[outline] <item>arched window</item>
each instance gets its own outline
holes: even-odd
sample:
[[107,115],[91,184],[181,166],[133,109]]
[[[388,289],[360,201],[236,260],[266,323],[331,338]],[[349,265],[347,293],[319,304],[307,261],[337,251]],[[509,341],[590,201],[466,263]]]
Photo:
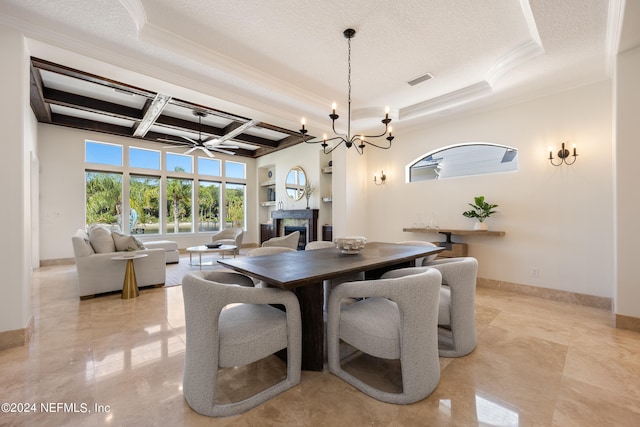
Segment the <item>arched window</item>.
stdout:
[[517,149],[512,147],[484,142],[471,142],[442,147],[430,152],[408,164],[405,169],[407,182],[412,182],[441,179],[465,176],[498,173],[517,171],[518,167]]

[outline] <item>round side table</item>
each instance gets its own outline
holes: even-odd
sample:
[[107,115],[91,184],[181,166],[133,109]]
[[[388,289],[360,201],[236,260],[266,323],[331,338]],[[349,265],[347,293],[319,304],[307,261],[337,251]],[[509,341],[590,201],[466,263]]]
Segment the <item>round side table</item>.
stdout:
[[122,254],[111,258],[112,260],[121,261],[127,261],[123,283],[122,295],[121,299],[126,299],[135,298],[139,296],[139,291],[138,289],[133,260],[143,258],[148,256],[148,254],[138,254],[130,255]]

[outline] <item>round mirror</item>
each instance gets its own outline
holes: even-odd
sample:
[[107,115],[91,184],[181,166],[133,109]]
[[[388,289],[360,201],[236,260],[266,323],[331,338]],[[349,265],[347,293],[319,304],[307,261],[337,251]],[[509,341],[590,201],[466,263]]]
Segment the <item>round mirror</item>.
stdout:
[[295,201],[300,200],[304,196],[306,180],[306,175],[304,171],[301,167],[293,167],[288,173],[286,177],[285,186],[285,191],[288,197]]

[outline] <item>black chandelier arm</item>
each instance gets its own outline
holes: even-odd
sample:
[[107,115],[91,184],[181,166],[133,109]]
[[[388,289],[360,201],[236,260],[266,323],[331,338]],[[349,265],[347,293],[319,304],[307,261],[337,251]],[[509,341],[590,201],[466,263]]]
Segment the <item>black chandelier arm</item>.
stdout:
[[336,140],[341,140],[341,142],[346,142],[345,138],[341,136],[337,136],[327,139],[318,139],[314,137],[314,138],[307,139],[306,140],[304,136],[302,138],[303,142],[313,144],[321,143],[325,142],[324,143]]
[[388,123],[385,127],[384,132],[380,133],[382,134],[374,135],[363,135],[365,139],[368,138],[379,138],[385,136],[388,132],[388,127],[389,129]]
[[388,146],[382,146],[366,140],[366,138],[365,137],[364,143],[380,149],[390,149],[392,145],[392,143],[390,139],[388,142]]

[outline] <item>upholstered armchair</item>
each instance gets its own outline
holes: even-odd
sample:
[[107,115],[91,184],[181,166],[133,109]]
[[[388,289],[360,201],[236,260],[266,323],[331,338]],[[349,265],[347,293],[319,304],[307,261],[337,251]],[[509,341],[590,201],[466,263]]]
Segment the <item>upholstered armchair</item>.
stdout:
[[300,237],[300,231],[295,231],[287,235],[278,237],[274,237],[262,243],[261,247],[287,247],[296,250],[298,246],[298,244]]
[[[441,275],[439,271],[433,269],[404,277],[343,283],[334,288],[329,299],[328,326],[327,331],[329,371],[371,397],[388,403],[407,404],[421,400],[430,394],[439,383],[440,371],[438,352],[437,317]],[[370,385],[343,369],[340,358],[340,340],[371,356],[386,359],[399,359],[401,364],[402,390],[399,394],[380,390]],[[343,300],[351,298],[365,298],[356,302],[343,304]]]
[[[182,286],[186,327],[186,344],[184,368],[183,393],[188,405],[200,414],[217,417],[234,415],[248,410],[299,384],[301,375],[301,319],[298,301],[293,292],[275,288],[254,288],[251,279],[238,273],[214,271],[194,271],[185,275]],[[287,348],[287,374],[283,380],[245,399],[229,403],[219,403],[216,384],[219,368],[247,365],[276,353]],[[269,304],[283,305],[286,312],[273,307]]]
[[234,245],[238,248],[234,251],[236,255],[238,255],[242,245],[243,237],[243,229],[239,227],[237,228],[230,228],[224,229],[213,235],[211,239],[213,244],[230,245]]
[[458,258],[440,259],[431,262],[428,267],[417,267],[394,270],[385,273],[385,277],[399,277],[411,274],[419,274],[430,268],[439,270],[442,275],[442,286],[440,290],[440,300],[438,313],[439,337],[439,354],[443,357],[461,357],[467,355],[475,349],[477,341],[475,322],[475,298],[478,264],[476,259],[471,257],[462,257]]

